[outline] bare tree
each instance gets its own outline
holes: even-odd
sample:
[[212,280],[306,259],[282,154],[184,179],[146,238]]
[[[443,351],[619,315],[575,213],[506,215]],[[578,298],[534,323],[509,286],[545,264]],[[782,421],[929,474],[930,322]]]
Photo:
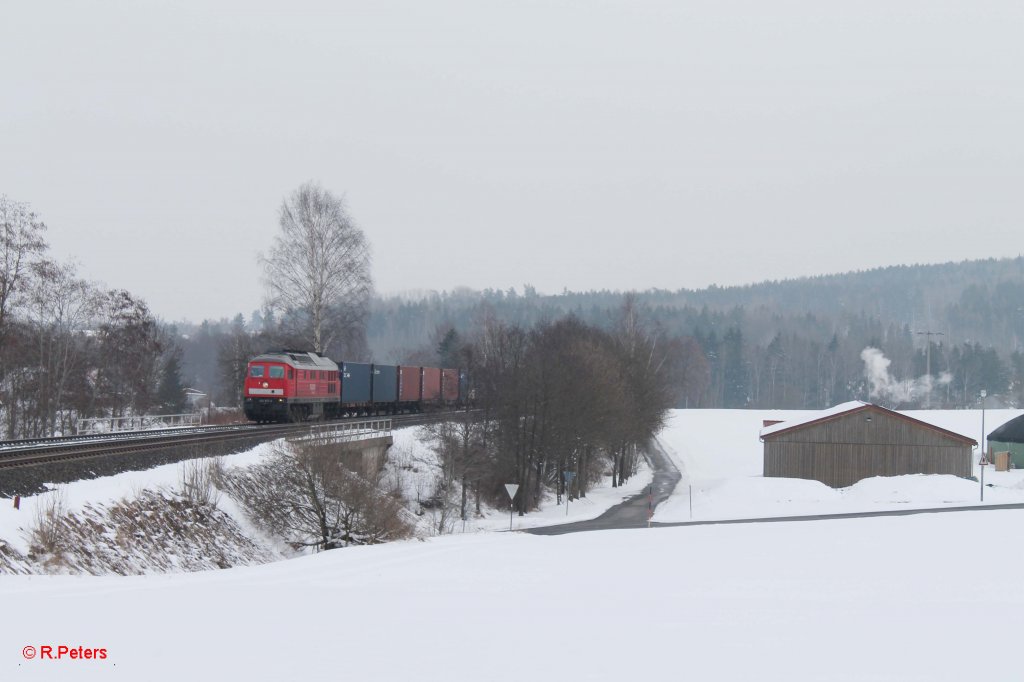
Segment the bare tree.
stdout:
[[317,352],[330,354],[356,346],[365,347],[365,326],[372,284],[370,269],[370,249],[363,233],[348,213],[343,201],[315,183],[307,182],[298,188],[281,206],[279,219],[280,231],[269,254],[260,256],[269,308],[281,313],[282,322],[300,335]]
[[433,423],[422,427],[439,459],[439,469],[434,496],[439,512],[435,529],[439,534],[450,531],[456,514],[464,523],[469,517],[470,496],[473,486],[478,492],[481,478],[489,472],[490,465],[487,448],[486,425],[480,413],[468,409],[448,419]]
[[46,227],[29,208],[28,204],[10,201],[6,196],[0,196],[0,343],[2,343],[5,325],[13,303],[13,297],[27,273],[30,266],[46,249],[47,245],[42,236]]
[[113,415],[123,415],[129,408],[136,413],[143,413],[153,405],[159,374],[159,363],[162,351],[159,329],[145,302],[122,289],[105,293],[101,306],[102,321],[99,327],[95,379],[96,406],[102,410],[108,410]]
[[12,313],[25,288],[25,281],[32,265],[45,252],[47,245],[42,236],[46,228],[26,203],[12,201],[0,194],[0,421],[6,421],[7,437],[15,437],[17,415],[13,405],[17,400],[17,394],[12,389],[9,373],[11,361],[16,357],[18,343],[11,343],[9,337],[12,325]]
[[255,520],[296,548],[311,547],[322,550],[357,544],[373,544],[408,536],[410,529],[403,520],[401,505],[378,486],[378,481],[346,465],[344,447],[325,438],[310,441],[276,444],[271,455],[260,464],[228,473],[225,477],[228,492],[241,502]]
[[31,403],[31,409],[22,416],[24,435],[38,436],[69,432],[73,418],[72,411],[75,406],[75,387],[85,383],[85,356],[89,340],[84,332],[98,311],[99,294],[95,287],[77,277],[73,266],[56,264],[45,260],[34,263],[32,270],[31,291],[27,297],[26,331],[32,336],[33,382],[20,391],[22,402]]
[[[521,486],[515,503],[521,514],[537,505],[547,489],[579,498],[610,469],[613,486],[627,481],[636,471],[643,449],[664,424],[666,411],[677,401],[677,389],[683,370],[678,357],[684,346],[648,323],[635,301],[627,300],[611,332],[590,326],[574,316],[539,324],[528,332],[487,319],[472,350],[476,405],[481,409],[477,434],[472,440],[467,429],[465,439],[448,437],[449,444],[439,451],[458,469],[463,451],[466,464],[480,465],[465,478],[478,481],[499,500],[503,483],[514,482]],[[564,487],[566,471],[574,473],[570,490]]]
[[232,406],[241,406],[243,397],[243,388],[248,362],[258,351],[255,339],[246,329],[244,320],[240,314],[235,317],[227,334],[222,335],[218,344],[217,361],[222,389],[219,398]]
[[648,323],[643,308],[633,294],[627,294],[620,310],[614,335],[622,378],[623,393],[620,414],[624,420],[619,431],[619,441],[614,453],[615,470],[620,483],[628,478],[636,468],[638,453],[663,426],[668,411],[677,401],[679,385],[674,379],[678,348],[669,342],[660,331]]

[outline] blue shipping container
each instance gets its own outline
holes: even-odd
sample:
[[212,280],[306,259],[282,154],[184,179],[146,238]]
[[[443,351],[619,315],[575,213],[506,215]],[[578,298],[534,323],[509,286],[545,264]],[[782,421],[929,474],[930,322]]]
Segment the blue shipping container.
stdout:
[[398,370],[397,366],[381,365],[373,364],[373,388],[372,398],[374,403],[389,403],[396,402],[398,398],[398,379],[397,381]]
[[342,363],[341,399],[342,403],[369,403],[371,399],[371,365],[363,363],[346,363]]

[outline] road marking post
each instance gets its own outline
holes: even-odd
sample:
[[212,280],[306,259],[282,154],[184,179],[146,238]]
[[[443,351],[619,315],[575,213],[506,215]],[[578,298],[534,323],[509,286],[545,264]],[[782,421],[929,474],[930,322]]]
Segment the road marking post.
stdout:
[[566,516],[568,516],[569,506],[571,499],[571,484],[576,475],[575,472],[569,471],[564,471],[563,476],[565,484],[566,500]]

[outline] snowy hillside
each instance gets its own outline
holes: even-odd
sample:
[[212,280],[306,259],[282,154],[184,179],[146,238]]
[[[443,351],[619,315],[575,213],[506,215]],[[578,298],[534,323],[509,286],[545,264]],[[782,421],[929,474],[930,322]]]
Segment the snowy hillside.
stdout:
[[[50,493],[22,498],[18,509],[7,499],[0,506],[0,573],[136,574],[190,571],[259,564],[298,556],[305,552],[296,551],[260,529],[231,495],[221,490],[211,489],[212,505],[194,504],[183,495],[184,477],[191,467],[204,467],[209,460],[188,461],[58,486]],[[469,520],[461,521],[456,504],[440,505],[437,499],[438,456],[424,441],[419,429],[396,429],[383,476],[383,486],[402,493],[406,517],[418,538],[442,534],[508,530],[511,523],[514,530],[591,519],[647,486],[652,476],[646,465],[622,487],[611,488],[609,476],[581,499],[559,506],[550,494],[538,510],[510,518],[507,509],[473,505]],[[60,522],[65,529],[66,546],[42,552],[32,530],[58,501]],[[243,453],[220,458],[217,465],[228,471],[253,467],[271,455],[273,444],[264,444]]]

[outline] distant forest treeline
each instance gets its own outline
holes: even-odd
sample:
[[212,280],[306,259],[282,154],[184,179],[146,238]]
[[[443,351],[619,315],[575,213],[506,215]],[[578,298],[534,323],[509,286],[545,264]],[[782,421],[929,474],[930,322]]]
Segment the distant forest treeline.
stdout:
[[[696,290],[650,290],[636,295],[647,316],[668,337],[680,338],[683,371],[678,388],[680,407],[822,408],[851,399],[871,400],[895,407],[966,407],[978,404],[980,389],[988,390],[987,405],[1024,406],[1024,257],[929,265],[896,266],[844,274]],[[528,285],[521,291],[482,290],[374,298],[367,326],[368,357],[352,359],[392,363],[432,364],[439,361],[451,329],[462,338],[471,339],[487,317],[526,328],[572,314],[587,324],[609,329],[623,303],[623,292],[605,291],[541,295]],[[254,336],[266,322],[255,313],[249,319],[178,326],[189,338],[183,340],[185,380],[212,389],[223,404],[237,398],[232,380],[245,353],[262,349]],[[862,354],[868,347],[878,348],[890,362],[885,376],[868,376]]]
[[[1020,257],[935,265],[896,266],[860,272],[738,286],[676,291],[654,290],[637,294],[650,316],[669,335],[691,340],[685,347],[700,356],[688,359],[693,369],[682,389],[681,406],[697,407],[821,408],[850,399],[871,399],[893,405],[962,407],[974,404],[982,387],[1005,404],[1024,405],[1024,360],[1020,351],[1024,335],[1024,259]],[[400,357],[443,329],[472,330],[485,310],[502,320],[525,326],[571,314],[592,325],[609,326],[623,298],[620,292],[604,291],[543,296],[526,286],[524,293],[513,291],[456,292],[411,299],[395,297],[374,301],[368,332],[369,345],[379,357]],[[861,354],[866,347],[879,348],[891,362],[889,390],[868,380]],[[919,391],[907,401],[899,389],[926,374],[928,338],[932,342],[930,364],[934,387],[928,399]],[[884,392],[870,396],[873,386]]]

